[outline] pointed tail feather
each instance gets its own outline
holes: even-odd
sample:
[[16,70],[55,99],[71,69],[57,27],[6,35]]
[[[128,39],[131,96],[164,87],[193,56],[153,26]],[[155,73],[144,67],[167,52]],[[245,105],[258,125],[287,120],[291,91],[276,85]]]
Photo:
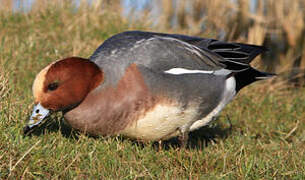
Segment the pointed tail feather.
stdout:
[[234,76],[236,79],[236,90],[237,92],[244,87],[251,84],[252,83],[259,80],[262,80],[270,78],[276,75],[277,74],[272,73],[262,72],[255,69],[251,67],[250,66],[247,70],[239,72],[237,72]]
[[257,80],[262,80],[267,79],[278,75],[274,73],[271,73],[258,71],[258,75],[254,78]]

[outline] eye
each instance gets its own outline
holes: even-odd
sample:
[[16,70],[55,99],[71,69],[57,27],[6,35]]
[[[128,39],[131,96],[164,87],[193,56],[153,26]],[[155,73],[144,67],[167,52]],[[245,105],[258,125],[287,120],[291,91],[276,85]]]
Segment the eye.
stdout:
[[49,84],[47,88],[49,91],[53,91],[57,89],[58,87],[58,83],[57,82]]

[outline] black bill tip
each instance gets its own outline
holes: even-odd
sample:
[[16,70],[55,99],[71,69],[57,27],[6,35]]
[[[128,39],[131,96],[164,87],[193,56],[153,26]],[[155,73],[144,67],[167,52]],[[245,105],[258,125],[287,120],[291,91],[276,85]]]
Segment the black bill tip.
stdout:
[[23,135],[26,136],[30,134],[28,133],[32,130],[31,129],[29,126],[25,126],[23,129]]

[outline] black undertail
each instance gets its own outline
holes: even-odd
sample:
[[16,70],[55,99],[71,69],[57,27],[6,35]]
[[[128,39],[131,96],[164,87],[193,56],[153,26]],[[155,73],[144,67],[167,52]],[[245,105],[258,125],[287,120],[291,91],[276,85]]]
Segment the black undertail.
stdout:
[[277,74],[272,73],[262,72],[255,69],[251,67],[250,67],[246,70],[235,73],[234,78],[235,76],[236,82],[236,90],[237,92],[243,88],[244,87],[256,81],[266,79],[274,76]]

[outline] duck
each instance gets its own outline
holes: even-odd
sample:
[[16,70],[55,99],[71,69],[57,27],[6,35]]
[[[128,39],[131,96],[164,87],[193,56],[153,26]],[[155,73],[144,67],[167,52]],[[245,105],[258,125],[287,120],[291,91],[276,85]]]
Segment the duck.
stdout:
[[257,56],[268,49],[262,46],[224,41],[185,35],[140,31],[127,31],[112,36],[101,44],[89,58],[70,57],[55,61],[44,68],[36,75],[32,88],[34,100],[34,105],[32,113],[24,128],[24,135],[28,134],[45,121],[52,113],[62,111],[66,122],[74,129],[91,135],[112,136],[120,135],[141,141],[160,141],[169,139],[177,136],[182,145],[187,143],[189,133],[211,123],[220,113],[223,109],[237,94],[240,90],[256,81],[272,77],[276,74],[259,71],[251,66],[250,62]]

